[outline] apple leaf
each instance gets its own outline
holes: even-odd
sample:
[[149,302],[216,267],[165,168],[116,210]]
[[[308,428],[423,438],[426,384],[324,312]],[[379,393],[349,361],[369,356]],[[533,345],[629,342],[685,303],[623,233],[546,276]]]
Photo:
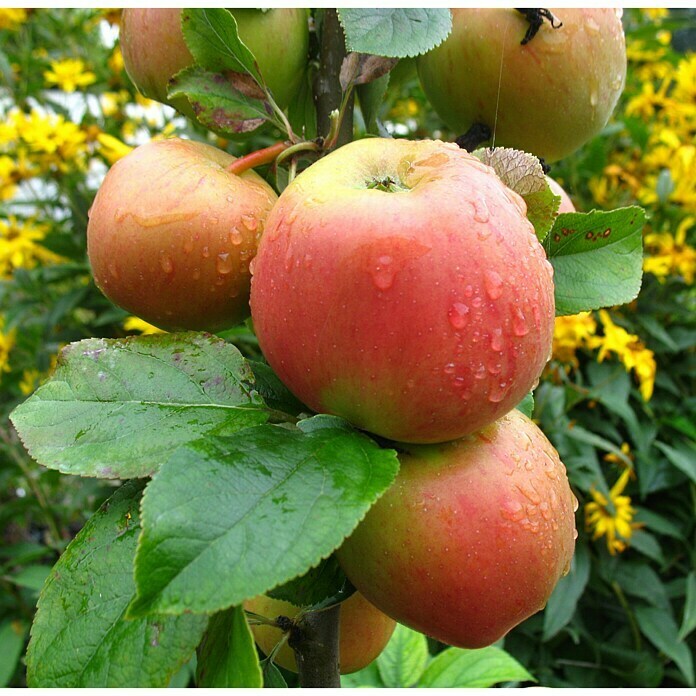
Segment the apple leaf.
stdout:
[[209,129],[222,134],[236,134],[250,132],[273,118],[273,110],[269,102],[258,99],[259,93],[244,82],[239,73],[227,74],[208,71],[202,68],[194,66],[180,71],[169,81],[168,98],[184,96],[188,99],[198,121]]
[[196,686],[200,688],[261,688],[263,684],[261,668],[253,637],[249,628],[244,611],[240,605],[218,613],[211,617],[207,631],[197,651],[198,656],[196,678]]
[[353,594],[353,589],[339,565],[334,556],[332,555],[301,576],[293,579],[286,583],[270,590],[266,594],[272,598],[289,602],[297,607],[306,607],[318,605],[335,598],[337,602],[346,599]]
[[421,679],[419,686],[431,688],[487,688],[498,683],[512,681],[536,681],[528,671],[508,653],[496,647],[491,646],[482,649],[472,650],[449,648],[440,653],[431,661]]
[[29,453],[42,465],[68,474],[124,479],[150,476],[181,445],[213,432],[224,435],[267,420],[268,414],[261,398],[253,389],[254,378],[250,368],[236,348],[220,339],[202,334],[163,334],[114,340],[89,339],[68,345],[61,353],[53,376],[12,413],[11,419]]
[[640,289],[642,277],[642,238],[641,231],[645,221],[645,211],[636,206],[609,211],[594,211],[590,213],[566,213],[558,215],[545,243],[550,261],[554,268],[556,316],[571,315],[579,312],[623,304],[634,300]]
[[309,412],[309,408],[299,401],[282,382],[269,365],[259,361],[249,360],[248,364],[253,372],[255,381],[254,388],[260,394],[266,404],[272,409],[296,416],[303,412]]
[[316,138],[317,134],[317,118],[312,85],[316,70],[310,64],[300,83],[297,91],[288,106],[288,118],[292,127],[294,132],[304,138],[310,140]]
[[390,80],[390,72],[374,81],[363,85],[358,85],[356,90],[366,130],[370,134],[380,134],[380,128],[379,115]]
[[370,83],[389,73],[389,72],[398,62],[399,58],[389,58],[363,53],[351,52],[344,59],[341,68],[339,78],[340,84],[343,91],[347,91],[350,86]]
[[217,72],[233,71],[250,74],[260,86],[264,86],[264,81],[253,53],[239,38],[236,20],[228,10],[223,8],[191,8],[182,10],[181,17],[182,30],[185,42],[194,58],[196,65],[208,71]]
[[528,153],[510,148],[481,148],[471,153],[492,168],[505,185],[523,198],[527,206],[527,217],[534,227],[538,240],[543,242],[552,226],[557,214],[561,199],[551,191],[539,159]]
[[339,19],[345,33],[347,50],[394,58],[416,56],[429,51],[444,41],[452,30],[452,20],[450,10],[442,8],[344,8],[338,10]]
[[414,686],[422,676],[429,658],[427,640],[424,635],[398,623],[388,644],[376,660],[380,676],[386,688],[408,688]]
[[30,687],[96,688],[117,687],[165,687],[173,675],[188,661],[200,640],[207,624],[207,617],[189,613],[178,617],[154,616],[131,621],[124,618],[126,608],[134,595],[133,563],[139,532],[139,507],[144,483],[132,481],[125,484],[97,511],[67,548],[53,569],[40,596],[27,655],[27,678]]
[[533,414],[534,408],[534,398],[532,392],[528,392],[525,396],[517,405],[516,408],[522,413],[531,419]]
[[28,626],[23,621],[17,620],[12,621],[8,619],[0,623],[0,644],[2,647],[0,654],[0,688],[3,689],[8,685],[15,672],[24,647],[26,633]]
[[209,437],[180,448],[162,467],[151,483],[143,500],[144,527],[134,570],[139,593],[128,612],[135,616],[152,613],[215,612],[244,601],[299,576],[328,556],[350,534],[378,497],[391,485],[399,468],[395,452],[378,447],[371,439],[347,427],[331,425],[340,419],[324,419],[305,431],[266,424],[241,431],[231,437]]

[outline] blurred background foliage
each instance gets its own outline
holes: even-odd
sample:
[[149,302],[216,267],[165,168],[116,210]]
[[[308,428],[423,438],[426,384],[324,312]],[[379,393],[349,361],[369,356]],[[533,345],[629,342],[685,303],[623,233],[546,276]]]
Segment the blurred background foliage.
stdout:
[[[646,207],[644,282],[638,300],[621,308],[557,319],[552,358],[536,391],[535,417],[561,454],[579,502],[577,551],[570,574],[562,580],[546,608],[506,636],[504,646],[545,686],[693,686],[696,615],[696,397],[694,393],[696,326],[696,39],[696,10],[641,9],[624,12],[629,68],[624,96],[606,130],[574,155],[552,167],[551,176],[565,187],[580,212],[636,204]],[[238,156],[274,142],[273,132],[230,143],[137,93],[125,73],[118,43],[119,10],[0,9],[0,687],[24,685],[23,655],[37,597],[50,566],[115,484],[68,477],[39,467],[29,459],[6,419],[11,409],[33,391],[48,374],[62,345],[91,336],[114,337],[157,330],[110,304],[93,285],[86,257],[85,231],[90,204],[107,167],[142,142],[175,134],[210,142]],[[383,130],[394,137],[454,139],[428,105],[418,83],[413,61],[405,59],[394,69],[380,114]],[[245,326],[224,334],[249,356],[258,353],[253,334]],[[378,671],[369,669],[351,679],[351,684],[381,685]],[[177,676],[179,686],[187,684],[188,670]],[[362,120],[357,113],[356,136],[362,135]]]

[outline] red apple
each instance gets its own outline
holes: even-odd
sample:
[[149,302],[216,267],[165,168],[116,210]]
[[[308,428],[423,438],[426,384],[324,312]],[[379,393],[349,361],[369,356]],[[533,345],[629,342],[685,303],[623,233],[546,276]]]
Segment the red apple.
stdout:
[[473,123],[484,123],[495,133],[495,145],[517,148],[552,161],[566,157],[602,130],[611,115],[624,86],[626,71],[625,41],[621,21],[621,10],[603,8],[579,9],[563,8],[550,10],[564,26],[554,29],[546,21],[527,45],[520,45],[529,24],[519,12],[511,8],[459,8],[452,10],[453,32],[440,46],[418,58],[418,71],[424,91],[436,111],[453,130],[464,134]]
[[[142,9],[131,8],[123,10],[121,30],[121,45],[126,71],[140,91],[146,96],[161,102],[170,104],[190,117],[193,112],[186,99],[182,98],[171,101],[167,99],[167,82],[179,71],[194,64],[194,59],[184,41],[181,25],[181,8]],[[237,23],[239,36],[255,56],[262,74],[280,107],[285,107],[296,93],[306,68],[309,36],[308,31],[307,13],[305,9],[278,8],[265,11],[254,9],[230,9]]]
[[512,409],[535,384],[550,354],[554,320],[554,294],[551,268],[527,218],[524,201],[502,183],[491,169],[455,145],[438,142],[372,138],[350,143],[307,168],[283,193],[269,218],[252,270],[251,309],[261,350],[282,381],[306,404],[317,411],[341,415],[357,426],[391,439],[412,442],[442,442],[475,431]]
[[96,284],[114,303],[158,327],[168,329],[216,330],[234,325],[249,315],[249,263],[254,255],[269,212],[278,198],[272,188],[252,170],[237,176],[225,170],[236,158],[207,144],[171,138],[142,145],[117,162],[107,173],[90,210],[87,237],[88,252]]
[[[360,593],[356,592],[341,604],[339,636],[339,658],[341,674],[348,674],[360,670],[372,662],[382,651],[388,642],[395,628],[395,621],[378,610],[363,597]],[[279,616],[294,618],[301,609],[288,602],[273,599],[266,596],[259,596],[244,602],[244,608],[254,613],[273,619]],[[283,636],[280,629],[266,625],[253,625],[251,629],[257,644],[267,656]],[[286,642],[275,655],[275,662],[286,669],[296,672],[297,668],[294,653]]]
[[561,200],[558,213],[572,213],[577,211],[571,199],[564,189],[555,180],[548,176],[547,175],[546,179],[553,194],[560,196]]
[[494,424],[459,441],[439,445],[411,446],[400,457],[402,467],[393,486],[381,497],[336,554],[350,581],[376,606],[397,621],[451,645],[474,649],[494,643],[518,623],[543,608],[558,580],[569,569],[575,540],[574,509],[578,506],[557,453],[536,425],[515,409]]

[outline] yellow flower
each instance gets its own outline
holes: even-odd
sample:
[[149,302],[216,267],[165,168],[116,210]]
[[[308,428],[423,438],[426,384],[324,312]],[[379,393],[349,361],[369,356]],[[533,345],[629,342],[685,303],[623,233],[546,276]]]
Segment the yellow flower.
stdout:
[[33,108],[29,116],[23,115],[17,122],[18,133],[21,138],[29,147],[31,151],[40,155],[37,159],[42,168],[49,169],[54,167],[60,171],[66,172],[74,168],[84,168],[84,157],[87,153],[86,135],[79,125],[65,119],[62,115],[43,114]]
[[669,275],[680,275],[688,285],[693,284],[696,273],[696,249],[687,244],[686,239],[687,231],[693,227],[696,222],[696,218],[690,216],[683,219],[679,224],[674,236],[668,233],[651,233],[645,236],[646,251],[651,255],[644,259],[644,270],[654,274],[662,281]]
[[134,148],[124,143],[115,137],[105,133],[101,133],[97,135],[97,140],[99,144],[99,153],[111,164],[113,164],[133,150]]
[[121,50],[118,44],[111,55],[107,61],[107,64],[111,72],[116,78],[120,77],[120,76],[124,69],[124,62]]
[[578,362],[575,353],[577,349],[587,346],[588,339],[596,333],[596,322],[590,312],[583,312],[576,315],[556,317],[555,321],[553,341],[553,358],[559,361],[577,366]]
[[661,19],[666,18],[669,14],[669,10],[665,8],[644,8],[640,11],[651,20],[654,22],[659,23]]
[[74,92],[80,87],[84,87],[96,81],[96,74],[86,70],[84,62],[80,59],[64,59],[56,61],[51,61],[51,71],[44,71],[44,78],[48,84],[56,85],[65,92]]
[[590,493],[593,500],[585,504],[585,519],[587,531],[593,531],[593,541],[606,536],[607,547],[611,555],[624,551],[628,544],[634,530],[641,525],[632,522],[636,511],[631,505],[631,497],[622,495],[629,479],[633,473],[632,469],[626,468],[609,492],[609,499],[593,486]]
[[40,243],[45,237],[48,227],[44,225],[39,225],[30,220],[22,222],[10,215],[7,219],[0,219],[0,279],[9,279],[16,268],[32,268],[39,264],[56,263],[63,261],[61,257],[45,248]]
[[646,402],[650,399],[653,393],[656,370],[656,365],[653,352],[646,348],[637,336],[630,334],[624,329],[614,324],[607,310],[600,310],[600,318],[604,331],[604,336],[591,338],[588,342],[589,347],[599,347],[597,359],[601,363],[610,353],[614,353],[624,365],[627,371],[633,370],[639,382],[639,386],[642,397]]
[[4,317],[0,314],[0,381],[2,372],[6,372],[10,370],[9,361],[9,355],[14,345],[16,332],[14,329],[8,332],[4,332]]
[[610,452],[604,455],[603,460],[609,462],[624,465],[629,461],[633,459],[633,454],[632,456],[630,448],[629,443],[623,442],[620,449],[623,456],[613,452]]
[[41,373],[36,369],[30,369],[24,371],[21,379],[19,383],[19,388],[23,395],[28,396],[34,392],[41,378]]
[[161,333],[167,333],[162,330],[154,326],[135,316],[130,316],[123,323],[123,327],[126,331],[137,332],[143,335]]
[[7,29],[5,30],[13,31],[17,30],[20,25],[26,21],[27,17],[27,13],[25,9],[15,8],[0,8],[0,30]]

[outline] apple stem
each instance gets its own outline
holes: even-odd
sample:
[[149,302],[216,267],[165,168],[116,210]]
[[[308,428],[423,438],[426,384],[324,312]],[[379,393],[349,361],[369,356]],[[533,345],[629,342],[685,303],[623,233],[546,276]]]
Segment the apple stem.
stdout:
[[239,175],[252,168],[273,162],[279,155],[292,144],[287,141],[283,141],[263,149],[252,152],[236,160],[226,168],[228,172]]
[[480,123],[473,123],[467,132],[456,138],[455,142],[460,148],[464,149],[468,152],[472,152],[476,149],[483,143],[491,139],[491,130],[487,125]]
[[294,651],[297,665],[300,686],[306,688],[340,688],[339,657],[339,626],[340,604],[336,604],[322,610],[305,612],[298,620],[289,633],[288,644]]

